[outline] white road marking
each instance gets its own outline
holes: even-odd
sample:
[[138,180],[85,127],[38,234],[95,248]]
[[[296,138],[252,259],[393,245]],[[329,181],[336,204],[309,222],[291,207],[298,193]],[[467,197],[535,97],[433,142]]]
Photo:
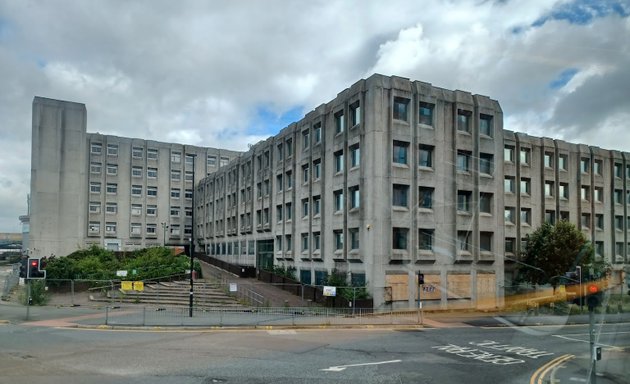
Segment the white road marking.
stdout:
[[295,335],[298,333],[294,330],[270,330],[269,329],[268,334],[273,335]]
[[[584,340],[570,337],[563,335],[552,335],[552,336],[560,338],[571,341],[579,342],[584,343],[590,343],[590,341],[588,340]],[[599,346],[605,347],[606,349],[610,349],[616,351],[622,351],[625,349],[615,346],[596,342],[595,344]],[[575,336],[579,336],[582,335],[589,336],[586,334],[575,334]]]
[[347,365],[335,366],[328,367],[330,368],[321,369],[321,371],[335,372],[339,372],[344,370],[349,367],[367,366],[374,365],[380,365],[384,364],[397,363],[403,361],[401,360],[391,360],[389,361],[375,362],[369,363],[351,364]]
[[587,379],[575,377],[572,377],[568,380],[572,381],[583,382],[587,382]]

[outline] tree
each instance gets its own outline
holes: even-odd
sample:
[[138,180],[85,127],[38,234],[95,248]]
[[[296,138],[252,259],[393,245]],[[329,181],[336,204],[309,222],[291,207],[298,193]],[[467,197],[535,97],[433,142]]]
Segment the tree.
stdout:
[[564,276],[567,272],[574,271],[576,266],[581,266],[584,272],[594,269],[596,276],[602,276],[606,265],[601,261],[595,262],[593,245],[586,239],[583,233],[570,222],[563,220],[554,225],[546,222],[534,232],[526,237],[527,243],[523,256],[523,264],[519,269],[519,276],[521,280],[536,284],[544,284],[549,283],[555,287],[559,282],[558,276]]

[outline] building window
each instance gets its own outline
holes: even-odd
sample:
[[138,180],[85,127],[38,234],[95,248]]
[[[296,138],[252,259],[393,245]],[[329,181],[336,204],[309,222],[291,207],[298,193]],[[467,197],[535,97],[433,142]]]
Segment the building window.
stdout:
[[193,190],[191,189],[185,189],[184,192],[185,192],[184,195],[185,199],[191,200],[193,197]]
[[217,157],[213,155],[208,155],[207,158],[207,166],[210,167],[216,167],[217,159]]
[[143,152],[144,152],[142,147],[138,147],[134,146],[133,148],[132,146],[132,157],[136,159],[142,159],[143,157]]
[[343,172],[344,168],[344,159],[343,150],[334,153],[335,171],[337,173]]
[[143,175],[143,171],[142,167],[137,166],[133,166],[135,167],[132,167],[132,177],[141,178]]
[[493,137],[493,117],[489,115],[482,114],[480,115],[479,128],[480,134],[483,135],[490,137]]
[[513,207],[505,207],[504,212],[504,219],[505,223],[510,223],[514,224],[516,222],[515,219],[515,208]]
[[316,216],[320,215],[321,211],[321,196],[317,195],[319,196],[313,196],[313,208],[312,206],[313,211],[313,215]]
[[392,205],[396,207],[408,207],[408,198],[409,186],[400,184],[393,184],[392,199]]
[[301,236],[301,242],[302,246],[301,249],[303,252],[308,251],[309,247],[309,236],[307,233],[303,233]]
[[[188,217],[192,217],[193,213],[193,211],[192,207],[186,207],[184,208],[185,216]],[[149,208],[150,207],[147,207],[147,211]],[[228,219],[228,224],[229,222],[229,217]]]
[[283,220],[283,206],[281,205],[277,205],[276,208],[276,221],[278,222],[282,222]]
[[157,214],[157,205],[147,205],[146,212],[147,216],[156,216]]
[[615,189],[614,192],[614,203],[617,204],[623,204],[623,191],[619,189]]
[[588,229],[591,225],[590,226],[591,217],[590,213],[582,213],[581,218],[581,224],[582,228]]
[[310,134],[308,129],[303,131],[302,132],[302,149],[305,150],[309,148],[310,146]]
[[531,193],[531,179],[527,178],[522,178],[520,182],[520,191],[521,195],[530,195]]
[[309,214],[309,202],[308,198],[304,198],[306,199],[302,199],[302,217],[307,217]]
[[292,220],[292,203],[286,203],[285,208],[285,212],[286,220],[288,221]]
[[529,165],[531,161],[531,152],[530,148],[521,148],[520,151],[520,164],[523,165]]
[[320,232],[313,232],[313,250],[315,251],[319,251],[321,248],[320,240],[321,238]]
[[222,156],[221,156],[219,160],[219,165],[220,167],[224,167],[224,166],[228,165],[228,164],[230,160],[228,157]]
[[544,193],[545,197],[553,197],[554,186],[554,182],[552,181],[545,181],[544,186]]
[[178,199],[180,198],[181,190],[176,188],[172,188],[170,193],[170,197],[173,199]]
[[116,144],[108,144],[107,147],[107,155],[110,156],[114,156],[114,157],[118,156],[118,145]]
[[418,246],[419,250],[430,251],[432,251],[433,244],[434,230],[432,229],[419,229],[418,232]]
[[520,217],[521,225],[531,225],[531,208],[521,208]]
[[293,184],[292,173],[291,171],[287,171],[286,174],[286,189],[291,189]]
[[90,193],[98,194],[101,193],[101,183],[97,182],[90,182]]
[[463,212],[470,212],[471,208],[472,192],[470,191],[458,191],[457,194],[457,210]]
[[590,162],[588,158],[581,158],[580,163],[580,169],[581,173],[588,173],[589,169],[589,162]]
[[113,202],[109,202],[107,203],[106,204],[106,213],[109,214],[117,214],[117,203]]
[[600,258],[604,256],[604,242],[602,241],[596,241],[595,244],[595,252],[596,256],[600,257]]
[[419,202],[418,204],[420,208],[431,209],[432,209],[432,204],[433,198],[434,188],[426,187],[419,187]]
[[597,159],[593,161],[593,173],[596,175],[602,175],[602,164],[603,166],[602,160]]
[[492,154],[482,153],[480,153],[479,166],[479,172],[488,175],[492,175],[493,173],[493,162],[494,164],[493,156]]
[[181,211],[179,206],[171,206],[170,209],[170,216],[172,216],[176,217],[180,216]]
[[106,222],[105,228],[105,232],[109,234],[115,234],[117,225],[116,222]]
[[308,183],[309,179],[309,164],[304,164],[302,167],[303,183]]
[[392,231],[393,249],[398,250],[407,250],[408,234],[409,229],[405,228],[400,228],[394,227]]
[[515,191],[515,178],[511,176],[506,176],[504,180],[504,192],[507,193],[514,193]]
[[286,251],[288,252],[292,251],[292,235],[285,235],[285,239]]
[[90,173],[96,174],[100,174],[102,169],[102,166],[100,162],[91,162],[90,165]]
[[353,127],[358,125],[361,121],[361,117],[360,115],[361,111],[360,106],[358,100],[357,102],[351,105],[350,108],[350,112],[351,126]]
[[551,210],[546,210],[545,213],[545,222],[547,222],[553,225],[555,224],[555,211]]
[[624,248],[624,243],[620,242],[617,242],[615,245],[615,255],[618,256],[622,257],[623,256]]
[[433,113],[435,105],[430,103],[420,102],[419,105],[419,123],[430,126],[433,126]]
[[470,159],[471,155],[470,152],[464,151],[458,151],[457,156],[457,171],[462,172],[470,172]]
[[191,171],[186,171],[185,174],[185,181],[188,182],[193,182],[193,172]]
[[553,168],[553,153],[549,152],[545,152],[544,155],[544,167],[547,168]]
[[395,141],[393,143],[393,162],[397,164],[407,164],[409,142]]
[[158,151],[159,150],[150,148],[148,149],[147,150],[147,159],[150,160],[157,160],[158,158]]
[[360,163],[360,149],[359,144],[356,144],[349,147],[350,152],[351,168],[358,167]]
[[341,212],[344,208],[343,190],[338,190],[333,192],[334,198],[334,207],[336,212]]
[[434,147],[432,146],[420,145],[419,148],[419,166],[421,167],[432,168],[433,159],[433,153]]
[[113,195],[117,194],[117,184],[113,183],[109,183],[107,184],[106,185],[106,193],[109,194],[113,194]]
[[479,206],[480,212],[483,213],[491,214],[492,212],[492,206],[493,194],[491,193],[480,193],[480,197]]
[[293,152],[293,140],[290,138],[286,140],[286,146],[285,144],[286,152],[286,158],[290,158],[292,156]]
[[181,171],[177,170],[171,170],[171,181],[176,182],[182,181],[181,180]]
[[140,185],[132,185],[131,190],[131,195],[135,197],[139,197],[142,196],[142,186]]
[[465,132],[470,133],[471,129],[470,128],[470,122],[471,112],[463,110],[458,110],[457,119],[457,130],[461,132]]
[[147,177],[152,179],[156,179],[158,175],[158,170],[157,168],[153,168],[149,167],[148,169],[147,167]]
[[512,146],[505,146],[504,149],[504,161],[507,162],[513,163],[514,161],[514,156],[515,148]]
[[341,134],[345,129],[345,121],[343,111],[339,111],[334,115],[335,127],[335,134]]
[[582,186],[581,189],[581,199],[585,201],[590,201],[590,187],[588,186]]
[[506,254],[514,254],[515,252],[515,238],[505,238],[504,246]]
[[155,224],[147,224],[146,226],[146,230],[147,236],[153,236],[157,235],[157,225]]
[[360,204],[360,195],[359,186],[349,187],[350,199],[350,207],[351,209],[355,208],[359,208]]
[[102,144],[100,143],[91,143],[90,150],[91,153],[94,154],[100,155],[102,152]]
[[594,190],[594,201],[599,202],[603,202],[603,188],[599,187],[595,187]]
[[395,97],[393,103],[393,117],[395,120],[408,121],[408,111],[409,99],[399,97]]
[[358,250],[359,248],[359,229],[357,228],[349,228],[348,231],[350,239],[350,249],[353,250]]
[[89,222],[88,227],[88,233],[92,235],[100,233],[100,224],[101,223],[92,221],[93,222]]
[[457,246],[459,251],[470,252],[471,246],[470,237],[471,239],[471,232],[467,231],[458,231],[457,234]]
[[560,220],[567,221],[571,220],[570,219],[570,213],[567,211],[560,211]]
[[140,236],[142,233],[142,225],[139,223],[131,223],[130,232],[131,236],[135,236],[133,237]]
[[560,183],[559,186],[559,197],[564,200],[568,199],[569,197],[569,187],[567,183]]
[[560,154],[558,157],[558,168],[565,171],[567,170],[568,158],[568,156],[564,154]]
[[315,145],[321,143],[322,135],[322,130],[321,123],[318,123],[314,125],[313,130],[313,141]]
[[147,189],[147,196],[152,197],[157,197],[157,187],[153,186],[148,186]]
[[630,164],[628,165],[626,165],[626,179],[630,179]]
[[480,251],[483,252],[492,252],[492,243],[493,233],[491,232],[480,232]]
[[343,250],[344,244],[343,230],[334,230],[333,233],[335,248],[335,250]]
[[599,230],[603,230],[605,226],[604,223],[604,215],[602,214],[596,214],[595,217],[595,224],[597,229]]
[[92,213],[96,214],[101,212],[101,204],[98,202],[90,202],[89,205],[89,212]]
[[313,161],[313,180],[316,181],[320,179],[321,177],[321,159],[318,159]]
[[181,152],[172,151],[171,154],[171,162],[174,163],[180,163],[181,161]]
[[107,164],[107,171],[106,169],[107,175],[113,176],[117,175],[117,170],[118,166],[115,164]]

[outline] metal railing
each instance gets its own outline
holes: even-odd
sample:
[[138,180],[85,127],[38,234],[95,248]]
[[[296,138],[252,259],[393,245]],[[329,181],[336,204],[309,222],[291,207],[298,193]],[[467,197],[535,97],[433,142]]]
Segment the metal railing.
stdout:
[[3,288],[2,297],[3,298],[7,297],[15,286],[19,283],[19,276],[20,264],[13,264],[11,272],[5,277]]

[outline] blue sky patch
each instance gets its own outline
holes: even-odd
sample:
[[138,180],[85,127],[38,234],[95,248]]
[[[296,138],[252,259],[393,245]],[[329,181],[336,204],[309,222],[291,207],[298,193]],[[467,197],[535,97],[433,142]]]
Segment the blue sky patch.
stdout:
[[630,7],[622,1],[614,0],[576,0],[569,3],[565,3],[554,9],[548,14],[541,17],[531,25],[537,27],[544,25],[548,20],[562,20],[567,21],[572,24],[585,25],[589,23],[594,19],[608,16],[612,14],[616,14],[623,17],[628,17],[630,14]]
[[248,129],[248,134],[259,135],[274,135],[291,123],[299,121],[303,116],[303,106],[297,106],[286,111],[279,115],[273,111],[267,106],[259,106],[256,111],[256,115],[253,122]]
[[574,68],[568,68],[570,69],[566,69],[559,74],[556,78],[549,83],[549,88],[554,89],[559,89],[565,86],[578,72],[578,70]]

